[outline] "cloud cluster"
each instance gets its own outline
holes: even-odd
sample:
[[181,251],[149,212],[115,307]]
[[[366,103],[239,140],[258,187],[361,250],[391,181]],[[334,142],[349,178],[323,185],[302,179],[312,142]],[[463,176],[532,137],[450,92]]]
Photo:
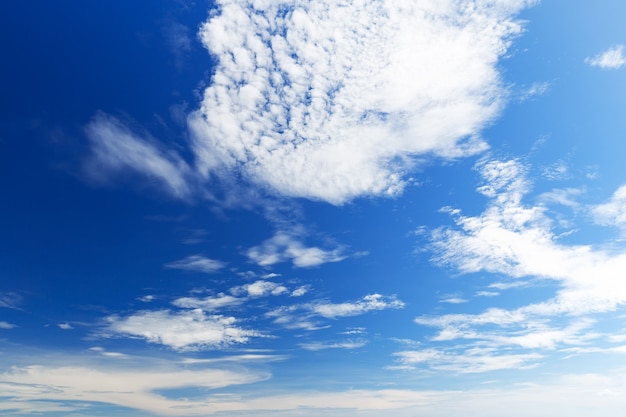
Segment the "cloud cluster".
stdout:
[[[486,210],[478,216],[464,216],[459,209],[446,208],[454,217],[456,227],[436,229],[431,235],[436,263],[454,267],[464,273],[487,272],[507,276],[516,284],[529,280],[541,280],[556,287],[556,292],[542,300],[508,309],[494,307],[477,314],[447,314],[433,317],[421,316],[416,319],[416,323],[438,329],[434,342],[465,341],[470,345],[455,348],[455,355],[448,355],[444,349],[399,353],[402,364],[413,364],[425,362],[419,359],[429,355],[433,356],[430,366],[442,369],[467,366],[466,371],[493,369],[486,363],[476,366],[476,349],[522,349],[514,356],[488,353],[503,366],[524,367],[527,361],[535,359],[538,351],[583,345],[603,336],[589,330],[594,323],[596,314],[613,312],[626,304],[626,284],[622,278],[626,262],[626,251],[609,251],[588,246],[561,243],[557,235],[552,232],[553,224],[544,206],[524,204],[524,198],[530,188],[526,167],[518,160],[502,161],[490,160],[479,163],[477,167],[484,182],[477,190],[491,199]],[[621,194],[621,187],[609,202],[595,207],[596,215],[610,223],[619,225],[617,211]],[[489,287],[504,290],[515,286],[496,283]]]
[[461,1],[427,2],[361,0],[345,5],[330,0],[310,1],[219,0],[218,11],[201,27],[200,36],[205,46],[217,59],[217,66],[200,108],[189,119],[197,168],[206,179],[214,175],[240,176],[275,193],[320,200],[338,204],[362,195],[394,195],[402,190],[413,156],[429,153],[445,157],[458,157],[483,151],[487,146],[479,137],[481,129],[499,113],[505,94],[497,68],[498,59],[505,53],[511,37],[520,32],[520,24],[513,19],[518,11],[533,2],[521,0],[465,2]]

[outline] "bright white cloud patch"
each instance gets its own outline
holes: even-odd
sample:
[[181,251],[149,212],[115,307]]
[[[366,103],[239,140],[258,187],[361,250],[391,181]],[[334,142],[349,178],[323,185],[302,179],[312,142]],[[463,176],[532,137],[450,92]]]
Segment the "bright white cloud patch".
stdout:
[[[523,200],[530,187],[526,174],[527,168],[518,161],[485,161],[477,166],[485,182],[477,190],[491,199],[487,209],[479,216],[463,216],[458,209],[446,209],[455,217],[456,227],[438,229],[432,235],[432,244],[436,253],[435,262],[456,267],[463,273],[488,272],[507,275],[514,280],[536,279],[554,284],[557,292],[547,291],[544,298],[532,303],[511,308],[490,308],[478,314],[447,314],[439,316],[422,316],[415,319],[418,324],[438,328],[438,333],[432,338],[433,342],[471,340],[471,344],[455,346],[452,351],[431,350],[399,355],[403,364],[413,364],[426,353],[436,354],[436,360],[428,365],[440,369],[454,369],[472,372],[510,367],[523,368],[545,350],[584,345],[603,336],[589,330],[598,318],[598,314],[612,312],[626,305],[626,283],[622,277],[626,266],[626,251],[606,251],[588,246],[563,244],[552,231],[553,224],[544,206],[527,206]],[[621,188],[608,203],[597,206],[597,212],[605,214],[612,224],[619,224],[613,209],[620,197]],[[482,361],[488,357],[476,354],[479,350],[491,349],[489,363]],[[489,287],[505,290],[514,287],[497,283]],[[513,357],[500,351],[518,350]]]
[[599,67],[605,69],[618,69],[622,67],[626,64],[626,59],[623,52],[625,47],[622,45],[617,45],[610,48],[604,52],[597,55],[593,57],[589,57],[585,59],[586,63],[592,66]]
[[616,226],[622,228],[626,228],[626,184],[616,190],[616,191],[608,202],[592,207],[592,213],[596,221],[600,224],[610,226]]
[[340,204],[359,195],[396,195],[405,185],[403,177],[411,165],[411,156],[429,153],[445,157],[457,157],[483,151],[487,146],[479,137],[480,130],[499,113],[504,93],[497,68],[498,59],[505,53],[510,37],[520,32],[520,25],[513,19],[516,13],[531,2],[523,0],[491,1],[387,1],[359,0],[346,4],[332,0],[310,1],[219,0],[217,12],[202,27],[200,34],[203,44],[219,60],[211,83],[205,91],[201,108],[189,118],[198,170],[206,177],[232,172],[282,195],[305,197]]
[[192,255],[183,259],[166,264],[165,267],[169,268],[201,272],[206,273],[214,273],[221,269],[226,265],[223,262],[198,255]]
[[233,344],[246,343],[250,338],[262,336],[259,332],[244,329],[238,326],[236,318],[219,315],[207,315],[200,308],[196,309],[174,313],[167,310],[151,311],[139,311],[127,317],[121,317],[113,316],[108,318],[107,333],[114,336],[127,336],[146,339],[148,342],[162,344],[177,350],[197,350],[222,348]]

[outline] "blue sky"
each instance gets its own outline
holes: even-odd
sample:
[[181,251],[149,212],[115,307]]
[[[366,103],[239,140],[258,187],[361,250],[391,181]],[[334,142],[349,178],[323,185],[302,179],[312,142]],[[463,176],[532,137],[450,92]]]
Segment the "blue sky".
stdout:
[[547,416],[620,415],[626,404],[626,283],[626,174],[623,167],[626,99],[625,6],[618,0],[550,2],[516,0],[480,1],[316,1],[219,0],[214,2],[177,0],[85,2],[27,0],[0,3],[0,34],[4,52],[0,86],[0,183],[4,195],[0,208],[0,412],[8,416],[307,416]]

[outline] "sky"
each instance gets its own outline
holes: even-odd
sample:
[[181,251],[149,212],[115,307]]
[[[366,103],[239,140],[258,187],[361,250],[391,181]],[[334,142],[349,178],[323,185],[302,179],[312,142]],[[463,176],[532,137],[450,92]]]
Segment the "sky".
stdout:
[[436,0],[176,0],[81,2],[65,0],[0,1],[0,41],[3,47],[0,86],[0,413],[4,416],[139,417],[175,416],[430,417],[621,416],[626,405],[626,150],[626,33],[623,1]]

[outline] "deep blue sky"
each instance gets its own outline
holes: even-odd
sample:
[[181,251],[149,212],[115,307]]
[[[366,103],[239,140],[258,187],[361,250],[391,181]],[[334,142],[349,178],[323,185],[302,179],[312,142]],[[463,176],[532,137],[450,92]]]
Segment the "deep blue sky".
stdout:
[[3,49],[0,84],[0,308],[0,410],[3,415],[88,416],[287,415],[316,416],[540,416],[598,414],[618,417],[624,408],[625,354],[626,176],[623,166],[626,100],[624,6],[618,1],[539,2],[518,0],[483,2],[355,2],[343,8],[332,1],[193,1],[179,0],[83,2],[26,0],[0,3],[0,39]]

